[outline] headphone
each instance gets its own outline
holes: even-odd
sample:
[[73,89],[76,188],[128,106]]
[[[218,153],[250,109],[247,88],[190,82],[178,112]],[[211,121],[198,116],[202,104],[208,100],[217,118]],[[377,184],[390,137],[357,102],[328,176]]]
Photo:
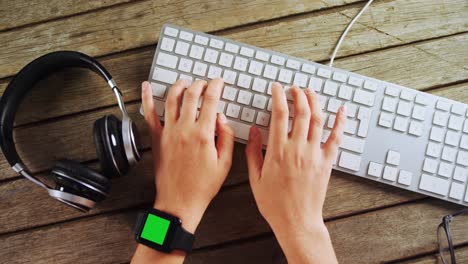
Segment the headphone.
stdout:
[[[6,159],[14,171],[46,190],[51,197],[60,201],[81,211],[86,212],[94,207],[96,203],[105,199],[111,187],[111,178],[126,174],[132,165],[136,164],[140,159],[138,133],[137,129],[126,111],[122,98],[122,94],[109,73],[101,64],[91,57],[85,54],[73,51],[59,51],[44,55],[31,62],[22,69],[9,84],[0,100],[0,146]],[[113,115],[107,115],[95,121],[93,129],[94,142],[102,173],[94,171],[76,161],[65,159],[58,161],[52,170],[50,175],[56,184],[54,188],[48,185],[29,173],[18,154],[13,139],[13,132],[14,120],[18,107],[25,96],[39,80],[55,72],[67,67],[77,67],[90,69],[104,78],[116,97],[122,116],[122,121]]]

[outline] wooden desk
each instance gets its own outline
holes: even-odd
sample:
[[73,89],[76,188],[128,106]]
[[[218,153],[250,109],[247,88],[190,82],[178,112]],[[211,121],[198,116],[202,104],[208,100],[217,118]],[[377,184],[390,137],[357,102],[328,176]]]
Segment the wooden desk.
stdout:
[[[131,228],[137,211],[150,205],[153,197],[152,167],[148,136],[138,110],[140,102],[140,83],[147,78],[160,27],[168,22],[319,62],[326,62],[340,33],[365,2],[353,0],[299,1],[264,0],[250,1],[130,1],[126,0],[88,1],[31,0],[27,1],[0,1],[0,93],[16,72],[32,59],[54,50],[77,50],[97,57],[112,74],[124,94],[128,109],[140,129],[144,146],[143,162],[129,175],[114,181],[110,197],[89,214],[82,214],[47,197],[44,191],[13,173],[4,158],[0,158],[0,263],[128,263],[135,248]],[[344,42],[335,63],[337,67],[468,103],[468,48],[468,9],[465,0],[440,1],[436,0],[394,1],[376,1],[355,25]],[[339,260],[343,263],[408,262],[415,263],[436,263],[436,229],[442,216],[461,208],[451,204],[334,171],[329,189],[324,212]],[[40,177],[46,176],[56,158],[66,157],[81,161],[94,168],[98,167],[92,140],[92,123],[106,113],[118,113],[115,99],[107,87],[97,76],[81,70],[66,70],[45,80],[28,97],[16,119],[15,137],[19,151],[32,172]],[[258,212],[249,187],[243,146],[238,144],[235,149],[233,167],[226,183],[209,208],[198,230],[194,253],[188,258],[187,263],[285,263],[284,258],[270,229]],[[464,245],[458,250],[460,263],[468,263],[468,237],[465,233]]]

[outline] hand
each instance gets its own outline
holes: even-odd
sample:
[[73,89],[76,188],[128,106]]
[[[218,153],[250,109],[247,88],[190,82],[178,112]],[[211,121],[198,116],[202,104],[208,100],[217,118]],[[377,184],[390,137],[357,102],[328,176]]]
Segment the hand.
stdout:
[[[231,165],[234,140],[234,131],[226,124],[226,117],[222,114],[217,115],[216,110],[220,95],[224,84],[222,79],[216,79],[209,82],[197,80],[186,90],[184,80],[179,80],[170,88],[165,105],[165,124],[163,129],[156,115],[150,86],[148,82],[143,83],[143,108],[146,120],[152,140],[153,154],[155,168],[156,196],[154,207],[172,214],[180,218],[184,228],[193,233],[198,225],[205,210],[210,202],[218,192],[227,175]],[[203,101],[200,113],[197,119],[197,106],[199,99],[203,93]],[[215,127],[219,136],[215,145]]]
[[[306,248],[301,252],[310,257],[312,249],[317,251],[317,244],[311,243],[310,238],[322,238],[329,241],[329,236],[323,221],[322,210],[333,162],[336,158],[344,127],[346,116],[344,107],[340,108],[332,132],[323,147],[320,146],[323,125],[322,112],[317,94],[310,88],[303,91],[296,87],[291,88],[294,105],[294,117],[291,131],[288,135],[288,108],[285,94],[280,84],[274,83],[272,89],[272,117],[266,154],[263,160],[261,135],[256,127],[252,127],[250,131],[249,140],[246,150],[251,187],[260,212],[270,225],[290,262],[303,261],[310,258],[297,259],[302,254],[297,254],[301,247],[308,246],[308,253]],[[336,260],[330,243],[332,257]],[[289,248],[296,247],[295,251]],[[320,253],[324,255],[325,250]]]

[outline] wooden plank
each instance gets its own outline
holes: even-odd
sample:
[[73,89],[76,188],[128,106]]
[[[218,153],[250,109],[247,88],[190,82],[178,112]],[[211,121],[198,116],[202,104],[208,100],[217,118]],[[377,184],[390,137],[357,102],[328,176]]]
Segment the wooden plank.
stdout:
[[26,1],[2,0],[0,12],[0,31],[2,31],[30,24],[69,16],[98,9],[112,6],[121,3],[129,2],[131,0],[98,0],[100,1],[74,0],[32,0]]
[[[461,208],[429,197],[425,202],[419,202],[385,209],[327,222],[337,255],[341,263],[373,263],[406,257],[434,250],[436,243],[436,230],[442,216]],[[1,243],[9,246],[0,248],[0,255],[5,259],[13,259],[21,263],[33,262],[38,263],[75,263],[80,257],[80,263],[95,263],[103,259],[111,263],[121,263],[129,260],[135,246],[131,232],[135,215],[134,211],[124,212],[82,219],[61,224],[0,237]],[[269,228],[258,212],[249,189],[239,186],[220,193],[209,208],[197,231],[196,248],[209,246],[217,243],[226,242],[270,232]],[[340,202],[346,201],[348,197],[342,196],[335,208],[325,207],[326,217],[340,207]],[[253,253],[238,252],[238,264]],[[19,255],[14,253],[28,247],[28,254]],[[468,230],[456,230],[466,240]],[[352,203],[359,205],[364,199],[356,200]],[[271,254],[280,254],[278,251]]]
[[[282,23],[268,23],[259,27],[252,27],[245,31],[226,32],[221,35],[229,38],[308,59],[318,61],[325,60],[347,21],[345,17],[335,12],[301,17],[287,20]],[[17,123],[22,124],[29,122],[115,104],[114,99],[101,79],[94,75],[83,71],[73,70],[52,77],[31,94],[25,104],[43,111],[26,111],[20,112]],[[352,59],[356,62],[351,66],[348,59],[341,62],[337,61],[336,66],[349,70],[354,70],[373,77],[405,84],[413,88],[420,89],[427,86],[425,82],[426,78],[439,79],[433,86],[466,78],[467,74],[457,67],[446,62],[440,64],[440,60],[435,56],[424,64],[431,73],[422,78],[415,72],[420,70],[414,67],[412,61],[426,60],[431,54],[423,54],[432,45],[432,41],[425,45],[415,46],[413,50],[409,49],[406,54],[385,53],[380,59],[374,60],[364,56],[362,60]],[[139,99],[140,93],[139,87],[141,80],[147,79],[155,46],[117,56],[106,57],[100,60],[113,75],[117,83],[124,92],[126,101]],[[396,44],[395,39],[375,30],[368,30],[370,24],[365,27],[357,25],[351,32],[350,41],[346,40],[347,49],[340,51],[340,55],[348,55],[371,50]],[[414,38],[407,41],[419,40],[435,36],[431,32],[442,32],[437,27],[448,27],[443,23],[430,23],[431,30],[419,27],[419,23],[408,24],[408,19],[395,17],[391,24],[401,27],[406,26],[411,28],[419,38]],[[468,52],[463,48],[466,36],[451,40],[458,43],[441,42],[440,49],[431,52],[438,56],[445,56],[442,50],[448,51],[455,55],[454,59],[457,64],[462,65]],[[436,9],[438,13],[422,12],[423,21],[434,19],[445,21],[445,9]],[[391,8],[391,3],[376,3],[373,12],[384,13],[384,10]],[[0,85],[0,93],[4,90],[9,80],[4,80]],[[409,64],[398,56],[408,56],[412,57]],[[56,87],[65,87],[62,89],[51,89],[51,82]],[[417,79],[412,82],[404,82],[401,73],[406,80]],[[389,70],[395,73],[391,79],[388,75]],[[453,76],[439,77],[453,72]],[[317,34],[317,32],[326,32],[326,34]],[[456,15],[448,17],[456,19]],[[454,28],[458,28],[454,20]],[[412,10],[413,14],[420,11]],[[273,35],[268,38],[263,37]]]
[[[432,255],[420,258],[410,260],[406,261],[400,261],[394,263],[403,264],[438,264],[443,263],[438,253]],[[468,263],[468,246],[467,246],[455,249],[455,254],[457,263]]]
[[[226,1],[221,4],[215,0],[188,0],[186,1],[150,1],[138,2],[131,5],[124,5],[75,16],[62,20],[58,20],[0,33],[0,38],[4,43],[0,55],[0,78],[12,75],[30,60],[48,52],[65,49],[82,51],[92,56],[98,56],[154,44],[158,38],[160,27],[165,23],[174,23],[203,31],[215,31],[250,23],[268,20],[279,17],[321,9],[327,7],[342,5],[343,1],[338,0],[322,1],[281,0],[237,1]],[[212,18],[216,18],[215,23]]]
[[[99,118],[109,113],[118,113],[117,108],[113,107],[76,116],[69,117],[31,128],[25,127],[16,130],[16,139],[19,151],[24,154],[25,161],[32,166],[28,167],[34,172],[50,168],[53,163],[54,157],[69,157],[81,161],[91,160],[95,158],[94,149],[92,142],[92,123]],[[468,75],[467,70],[439,60],[434,56],[422,51],[420,47],[404,46],[371,53],[367,55],[351,57],[337,61],[337,64],[355,71],[385,80],[401,80],[401,84],[409,86],[422,88],[460,80]],[[437,40],[435,45],[448,49],[457,50],[468,37],[467,34]],[[128,108],[141,130],[143,142],[147,142],[147,135],[143,128],[143,120],[138,113],[138,102]],[[5,179],[17,175],[11,170],[5,168],[9,167],[4,159],[0,159],[0,179]],[[140,90],[137,79],[132,80],[137,83],[133,87],[134,98],[139,98]],[[41,150],[49,148],[55,154],[47,156],[41,155]],[[111,101],[115,100],[108,90],[101,89]],[[62,107],[64,108],[68,106],[73,107],[71,103],[64,101]],[[40,97],[33,97],[32,100],[46,100]],[[413,65],[418,65],[422,67],[415,70]],[[362,65],[373,65],[373,67],[367,67]],[[56,97],[60,98],[61,94],[57,93]],[[440,77],[441,72],[447,73]],[[82,91],[76,90],[79,95]],[[407,74],[412,70],[413,74]],[[459,100],[456,96],[452,98]],[[28,103],[24,105],[31,107]],[[463,56],[459,56],[461,61]],[[421,45],[430,45],[426,43]],[[46,98],[50,101],[56,101]]]

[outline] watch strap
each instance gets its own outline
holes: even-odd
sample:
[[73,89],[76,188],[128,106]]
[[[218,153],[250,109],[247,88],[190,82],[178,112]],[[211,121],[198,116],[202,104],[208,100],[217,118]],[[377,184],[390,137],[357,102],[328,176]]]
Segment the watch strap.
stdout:
[[185,230],[182,226],[180,226],[176,229],[174,237],[171,244],[172,249],[176,249],[181,250],[189,254],[192,250],[195,236],[189,232]]

